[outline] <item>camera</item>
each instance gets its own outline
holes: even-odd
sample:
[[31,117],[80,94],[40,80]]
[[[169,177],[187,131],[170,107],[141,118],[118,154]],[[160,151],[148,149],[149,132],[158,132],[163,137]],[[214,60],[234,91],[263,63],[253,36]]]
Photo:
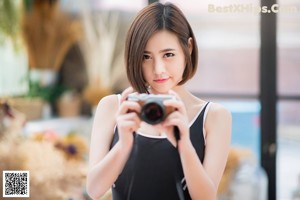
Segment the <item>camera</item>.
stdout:
[[171,95],[161,94],[129,94],[127,100],[130,101],[138,102],[141,106],[140,118],[147,123],[153,125],[158,124],[164,121],[167,116],[172,112],[175,111],[175,107],[165,106],[163,103],[163,101],[171,99],[175,99],[175,96]]

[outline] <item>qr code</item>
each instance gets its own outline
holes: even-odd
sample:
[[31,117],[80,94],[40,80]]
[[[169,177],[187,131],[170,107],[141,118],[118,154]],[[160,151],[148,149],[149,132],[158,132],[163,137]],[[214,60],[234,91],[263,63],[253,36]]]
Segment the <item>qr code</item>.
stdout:
[[3,197],[29,197],[29,188],[30,182],[29,175],[29,171],[3,171]]

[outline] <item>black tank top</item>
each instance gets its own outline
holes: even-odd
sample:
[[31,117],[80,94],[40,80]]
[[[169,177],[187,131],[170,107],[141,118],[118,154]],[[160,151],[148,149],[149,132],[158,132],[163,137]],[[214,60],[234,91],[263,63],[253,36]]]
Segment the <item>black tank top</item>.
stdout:
[[[186,184],[180,158],[178,151],[169,141],[167,138],[147,136],[138,133],[134,133],[134,146],[127,162],[122,172],[119,176],[112,188],[113,200],[191,200]],[[191,141],[201,162],[203,163],[205,150],[205,141],[203,133],[203,126],[205,115],[205,111],[208,104],[207,103],[190,126],[190,135]],[[118,140],[118,132],[116,127],[112,143],[113,147]]]

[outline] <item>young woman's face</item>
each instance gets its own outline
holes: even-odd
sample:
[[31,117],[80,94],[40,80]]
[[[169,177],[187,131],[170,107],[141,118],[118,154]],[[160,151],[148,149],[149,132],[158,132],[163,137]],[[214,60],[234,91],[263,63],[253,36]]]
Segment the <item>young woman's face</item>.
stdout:
[[168,31],[164,30],[156,33],[148,40],[146,47],[144,51],[143,60],[143,64],[142,68],[144,77],[147,83],[150,85],[152,93],[167,93],[171,89],[172,89],[182,80],[182,76],[185,68],[185,58],[184,53],[181,47],[178,39],[176,35]]

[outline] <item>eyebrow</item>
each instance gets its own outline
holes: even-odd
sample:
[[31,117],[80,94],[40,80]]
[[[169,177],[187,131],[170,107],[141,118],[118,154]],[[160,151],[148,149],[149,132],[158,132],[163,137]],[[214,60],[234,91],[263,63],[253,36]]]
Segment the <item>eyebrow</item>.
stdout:
[[[161,53],[172,51],[175,51],[175,49],[169,48],[161,50],[158,52]],[[152,53],[150,52],[145,50],[144,53],[148,54]]]

